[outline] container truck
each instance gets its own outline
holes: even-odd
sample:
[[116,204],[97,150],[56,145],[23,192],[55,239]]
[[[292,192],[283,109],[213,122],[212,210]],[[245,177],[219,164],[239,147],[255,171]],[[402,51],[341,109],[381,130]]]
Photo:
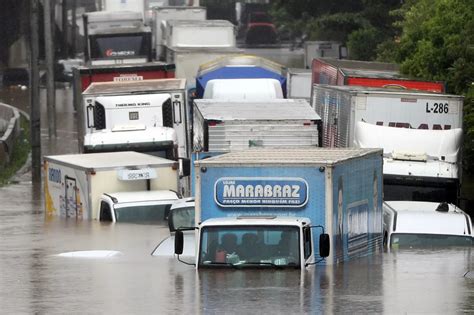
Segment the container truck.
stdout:
[[125,151],[121,152],[81,154],[48,156],[44,156],[44,179],[45,207],[47,216],[58,216],[70,218],[119,222],[155,221],[164,219],[171,206],[178,198],[178,163],[173,161],[142,153]]
[[151,29],[143,24],[143,11],[139,12],[127,11],[97,11],[83,14],[84,31],[84,35],[86,39],[85,52],[85,60],[92,65],[105,65],[118,64],[143,63],[151,61],[152,56],[151,35]]
[[341,85],[355,85],[369,87],[384,87],[402,89],[413,89],[425,91],[441,93],[445,92],[445,87],[443,82],[426,81],[415,79],[405,78],[400,75],[399,70],[399,66],[395,64],[387,63],[334,59],[332,58],[315,58],[312,63],[312,84],[318,84]]
[[309,101],[311,100],[311,92],[312,88],[311,81],[311,74],[312,76],[311,70],[307,69],[291,68],[287,70],[287,89],[286,94],[288,98],[294,99],[298,99],[300,98]]
[[83,152],[104,152],[128,150],[132,149],[136,151],[147,152],[165,156],[171,159],[189,158],[188,141],[187,104],[185,86],[185,80],[179,79],[161,79],[140,81],[92,83],[83,93],[82,121],[84,133],[79,135],[79,141],[83,142]]
[[200,66],[196,76],[196,98],[203,98],[206,90],[207,85],[210,81],[230,79],[273,79],[279,82],[283,96],[286,96],[287,79],[286,76],[286,68],[279,64],[264,58],[250,55],[231,55],[214,60]]
[[322,117],[323,133],[322,147],[348,147],[354,145],[354,139],[356,123],[361,121],[376,125],[394,127],[416,129],[445,130],[449,129],[462,128],[463,100],[462,96],[433,93],[413,90],[397,90],[378,88],[370,88],[355,86],[335,86],[314,84],[312,95],[312,105],[316,112]]
[[106,82],[139,81],[151,79],[175,78],[175,65],[161,62],[148,62],[150,63],[138,64],[106,65],[90,65],[77,67],[73,68],[73,97],[74,107],[77,111],[82,105],[82,92],[84,92],[91,83],[98,82]]
[[[314,149],[259,149],[234,152],[198,161],[194,164],[196,177],[195,216],[196,228],[196,257],[195,264],[197,268],[216,268],[270,267],[303,269],[312,264],[332,264],[381,251],[382,244],[382,151],[378,149]],[[177,230],[175,236],[175,253],[179,256],[183,252],[183,230]]]
[[167,21],[174,20],[199,20],[203,21],[206,20],[206,12],[207,12],[205,7],[187,6],[162,6],[158,7],[152,7],[152,13],[151,26],[153,30],[153,45],[155,52],[156,59],[159,59],[163,53],[164,41],[163,37],[162,30],[166,30],[167,26]]
[[395,128],[380,126],[357,121],[354,140],[355,147],[367,148],[378,147],[384,149],[384,199],[388,201],[403,200],[458,203],[461,180],[461,160],[462,128],[457,128],[446,130],[431,130],[400,128]]
[[339,42],[331,41],[304,41],[304,57],[305,55],[304,63],[304,67],[309,70],[312,66],[312,64],[314,59],[324,57],[326,58],[343,59],[347,58],[347,48]]

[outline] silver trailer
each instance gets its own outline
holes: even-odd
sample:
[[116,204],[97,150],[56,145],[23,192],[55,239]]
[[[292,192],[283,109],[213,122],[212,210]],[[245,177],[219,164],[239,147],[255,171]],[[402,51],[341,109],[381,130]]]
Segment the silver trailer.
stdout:
[[292,98],[298,98],[304,99],[310,101],[311,95],[311,88],[312,73],[310,69],[290,68],[287,72],[287,97],[291,99]]
[[232,101],[204,99],[194,101],[193,144],[193,152],[227,152],[246,149],[250,147],[271,147],[278,146],[288,148],[305,146],[319,146],[318,131],[320,118],[305,100],[276,99],[264,102],[246,101]]

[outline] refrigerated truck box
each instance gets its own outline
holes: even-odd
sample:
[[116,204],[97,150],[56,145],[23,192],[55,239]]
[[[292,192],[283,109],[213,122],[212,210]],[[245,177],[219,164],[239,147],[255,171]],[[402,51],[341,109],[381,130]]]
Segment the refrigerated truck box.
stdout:
[[286,74],[286,67],[265,58],[249,55],[233,55],[220,58],[201,65],[198,70],[196,78],[196,98],[203,98],[206,92],[208,82],[216,80],[229,79],[273,79],[279,82],[283,95],[286,96],[287,79]]
[[207,12],[205,7],[187,6],[156,6],[151,9],[152,13],[151,24],[153,31],[153,36],[152,38],[153,46],[155,49],[156,58],[158,59],[162,54],[164,43],[163,35],[162,30],[166,29],[166,25],[167,21],[174,20],[206,20]]
[[83,141],[83,150],[87,152],[114,151],[126,150],[133,147],[136,151],[151,152],[158,150],[174,150],[174,146],[177,145],[177,157],[189,158],[187,111],[187,100],[185,86],[185,80],[179,79],[162,79],[160,80],[145,80],[141,81],[93,83],[83,93],[84,102],[81,109],[83,118],[81,122],[84,133],[79,135],[79,141]]
[[135,81],[139,81],[153,79],[175,78],[175,65],[162,62],[148,62],[150,63],[134,64],[110,65],[89,65],[73,68],[73,97],[74,109],[78,110],[81,106],[82,102],[82,94],[88,87],[91,83],[98,82],[112,82]]
[[100,199],[103,194],[121,192],[141,192],[151,190],[169,190],[178,191],[178,177],[177,162],[138,152],[126,151],[122,152],[81,154],[44,156],[44,186],[45,212],[47,216],[71,217],[81,219],[98,219]]
[[304,99],[310,101],[311,97],[311,91],[312,87],[311,82],[311,70],[309,69],[290,68],[287,72],[287,89],[286,94],[288,98],[293,99]]
[[169,20],[162,31],[164,40],[162,43],[168,47],[178,48],[189,47],[216,47],[225,48],[236,47],[236,38],[234,25],[228,21],[224,20]]
[[362,121],[374,125],[404,128],[425,129],[444,130],[449,129],[462,128],[463,118],[463,96],[434,93],[415,90],[398,90],[379,88],[371,88],[355,86],[335,86],[314,84],[313,88],[311,104],[322,120],[322,147],[349,147],[354,146],[354,138],[356,126],[356,122]]
[[329,58],[315,58],[312,63],[312,84],[343,85],[353,85],[369,87],[379,87],[403,89],[413,89],[432,92],[445,93],[445,86],[443,82],[435,81],[428,81],[403,77],[399,71],[399,65],[388,63],[348,60],[344,60]]
[[[318,239],[322,232],[329,234],[330,252],[324,263],[331,264],[380,251],[382,247],[382,149],[339,149],[307,148],[303,149],[258,149],[233,152],[195,162],[196,184],[195,207],[195,222],[201,222],[199,234],[201,238],[197,245],[197,262],[200,267],[206,262],[199,258],[207,244],[203,236],[207,222],[213,222],[207,231],[222,234],[226,232],[236,232],[239,242],[243,232],[247,229],[257,235],[265,234],[265,230],[285,224],[285,220],[303,218],[303,222],[313,228],[312,244],[313,251],[306,251],[306,258],[311,256],[313,261],[319,260]],[[262,240],[269,245],[261,249],[263,256],[268,248],[278,244],[278,237],[272,241]],[[260,262],[265,265],[271,265],[272,257],[264,257]],[[252,224],[252,216],[255,222],[268,221],[266,225]],[[301,244],[296,250],[302,249],[306,246]],[[301,268],[306,267],[302,261]]]

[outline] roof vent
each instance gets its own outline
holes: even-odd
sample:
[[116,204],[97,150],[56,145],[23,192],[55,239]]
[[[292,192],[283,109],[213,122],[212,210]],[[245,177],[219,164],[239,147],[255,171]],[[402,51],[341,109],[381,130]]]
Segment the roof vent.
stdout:
[[436,209],[436,211],[441,212],[448,212],[449,208],[449,207],[448,203],[444,202],[440,203]]

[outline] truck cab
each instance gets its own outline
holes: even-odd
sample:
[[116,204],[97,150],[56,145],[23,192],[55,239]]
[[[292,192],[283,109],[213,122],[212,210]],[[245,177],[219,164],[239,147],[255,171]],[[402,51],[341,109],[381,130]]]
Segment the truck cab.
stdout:
[[[209,219],[201,223],[198,229],[199,240],[196,258],[196,268],[206,268],[225,267],[280,268],[303,269],[310,264],[314,263],[314,257],[312,239],[312,227],[309,219],[300,217],[252,216],[238,216],[240,217],[216,218]],[[183,248],[182,231],[178,230],[176,234],[176,254],[181,255]],[[329,252],[329,237],[320,243],[320,257],[326,257]]]
[[472,223],[470,217],[463,211],[454,205],[446,203],[413,201],[388,201],[383,203],[383,217],[384,245],[389,250],[395,250],[401,248],[427,248],[440,247],[463,246],[472,246],[473,242],[473,238]]
[[107,193],[102,195],[100,199],[100,204],[98,220],[104,222],[138,222],[142,223],[147,222],[152,223],[161,222],[167,219],[172,204],[177,201],[179,197],[176,192],[169,190],[162,190],[158,191],[148,191],[126,192]]

